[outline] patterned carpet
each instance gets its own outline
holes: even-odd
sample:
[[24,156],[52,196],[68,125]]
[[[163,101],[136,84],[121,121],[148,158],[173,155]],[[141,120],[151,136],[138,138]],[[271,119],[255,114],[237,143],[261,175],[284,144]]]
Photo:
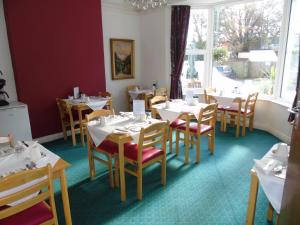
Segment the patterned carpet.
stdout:
[[[101,166],[97,167],[98,178],[93,181],[89,181],[87,150],[79,145],[73,147],[70,141],[57,140],[43,145],[60,156],[65,160],[73,164],[67,171],[72,218],[74,225],[93,225],[106,224],[133,225],[137,224],[154,225],[214,225],[229,224],[236,225],[245,223],[250,181],[249,172],[253,165],[253,159],[262,157],[274,143],[280,142],[277,138],[264,131],[256,130],[252,133],[247,132],[246,137],[235,138],[233,128],[226,133],[217,132],[215,155],[211,156],[208,152],[207,137],[202,138],[201,149],[201,164],[195,165],[195,149],[190,150],[190,165],[184,165],[184,149],[182,144],[180,148],[180,154],[177,159],[173,154],[168,154],[167,173],[167,187],[162,187],[160,183],[160,168],[158,164],[146,169],[143,174],[143,201],[138,201],[136,197],[136,178],[126,174],[126,181],[127,199],[126,203],[121,203],[119,189],[110,189],[105,168]],[[264,193],[260,190],[257,204],[255,224],[260,225],[268,224],[266,220],[267,202]],[[57,183],[55,184],[58,193],[56,197],[56,202],[58,210],[59,224],[64,224],[63,211]]]

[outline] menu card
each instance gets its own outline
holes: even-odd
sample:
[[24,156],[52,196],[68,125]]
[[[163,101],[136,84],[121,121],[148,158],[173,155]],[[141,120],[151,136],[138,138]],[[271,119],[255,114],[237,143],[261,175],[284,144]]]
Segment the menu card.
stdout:
[[133,100],[133,113],[134,115],[138,115],[145,114],[145,101],[143,100]]

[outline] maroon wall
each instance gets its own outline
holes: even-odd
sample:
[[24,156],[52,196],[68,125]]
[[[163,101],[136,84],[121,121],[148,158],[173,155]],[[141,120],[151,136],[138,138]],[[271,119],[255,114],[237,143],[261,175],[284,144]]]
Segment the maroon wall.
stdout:
[[4,0],[4,7],[9,41],[15,76],[18,98],[21,101],[28,104],[33,137],[39,137],[52,134],[61,131],[59,116],[57,107],[55,101],[56,97],[66,97],[72,94],[72,90],[74,86],[79,86],[81,91],[90,95],[95,95],[100,91],[105,90],[105,82],[102,29],[101,4],[101,0]]

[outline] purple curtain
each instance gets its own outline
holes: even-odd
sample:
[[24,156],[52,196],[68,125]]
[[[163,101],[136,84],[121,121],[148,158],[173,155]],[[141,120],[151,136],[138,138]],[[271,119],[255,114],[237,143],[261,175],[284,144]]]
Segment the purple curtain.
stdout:
[[180,78],[182,70],[184,60],[186,43],[188,31],[190,12],[190,6],[172,6],[171,25],[171,82],[170,97],[171,99],[182,98],[182,88]]

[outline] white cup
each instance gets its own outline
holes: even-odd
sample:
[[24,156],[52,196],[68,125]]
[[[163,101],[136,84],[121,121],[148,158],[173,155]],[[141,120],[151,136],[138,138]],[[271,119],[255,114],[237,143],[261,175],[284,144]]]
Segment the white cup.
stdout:
[[106,117],[102,116],[101,118],[100,116],[100,125],[102,126],[106,126]]
[[170,101],[166,101],[166,108],[170,108]]
[[70,100],[73,100],[75,98],[72,96],[68,96],[69,101]]
[[31,161],[36,162],[41,159],[41,154],[40,149],[38,145],[35,144],[31,146],[30,149],[30,157]]

